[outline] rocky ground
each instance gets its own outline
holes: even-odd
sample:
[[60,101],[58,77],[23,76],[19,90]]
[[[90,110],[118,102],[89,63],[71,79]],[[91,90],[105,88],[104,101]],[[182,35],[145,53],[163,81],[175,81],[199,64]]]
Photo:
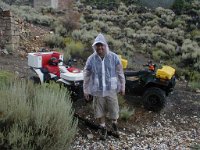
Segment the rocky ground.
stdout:
[[[200,95],[199,91],[195,92],[190,89],[187,85],[187,81],[182,81],[177,79],[177,82],[174,90],[172,94],[167,97],[167,102],[165,107],[160,113],[156,113],[149,111],[145,110],[142,105],[140,97],[127,96],[125,97],[127,105],[134,110],[134,113],[128,121],[118,120],[118,124],[120,133],[120,137],[119,139],[109,135],[106,141],[101,141],[99,138],[99,130],[94,130],[86,126],[83,122],[79,122],[79,131],[70,149],[90,150],[95,149],[101,150],[105,150],[110,149],[110,150],[125,149],[129,150],[154,149],[176,149],[180,150],[195,149],[193,150],[200,149]],[[96,120],[93,119],[92,110],[92,103],[87,104],[80,100],[76,104],[76,111],[96,124]],[[148,60],[139,54],[140,55],[134,56],[141,59],[134,59],[135,66],[139,66]],[[109,119],[107,125],[110,130],[110,121]],[[136,67],[136,69],[141,69],[141,67]],[[141,60],[145,60],[142,63]]]
[[[193,149],[200,149],[200,93],[190,92],[184,89],[185,85],[180,82],[178,82],[175,89],[173,94],[168,97],[166,107],[159,113],[154,113],[143,109],[139,102],[129,103],[129,105],[135,108],[135,112],[130,119],[126,122],[119,120],[120,139],[108,135],[107,141],[103,141],[99,140],[98,131],[90,129],[81,125],[80,126],[79,131],[70,149],[90,150],[95,149],[101,150],[108,149],[113,150],[120,149],[132,149],[136,150],[145,149],[176,149],[180,150]],[[139,98],[128,98],[128,101],[139,101]],[[86,110],[88,107],[85,107]],[[84,105],[82,108],[84,109]]]

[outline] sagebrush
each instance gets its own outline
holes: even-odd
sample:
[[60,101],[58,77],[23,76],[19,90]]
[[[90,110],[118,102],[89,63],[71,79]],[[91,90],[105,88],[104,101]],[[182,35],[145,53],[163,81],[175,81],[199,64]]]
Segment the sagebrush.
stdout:
[[64,149],[68,149],[70,144],[75,136],[77,129],[77,120],[73,118],[73,114],[72,105],[69,95],[66,91],[66,89],[60,88],[56,85],[53,84],[40,86],[36,86],[30,83],[26,83],[25,81],[15,81],[14,83],[6,84],[0,87],[0,127],[0,139],[1,143],[0,145],[0,149],[26,149],[30,150],[43,149],[53,150],[57,149],[61,150]]

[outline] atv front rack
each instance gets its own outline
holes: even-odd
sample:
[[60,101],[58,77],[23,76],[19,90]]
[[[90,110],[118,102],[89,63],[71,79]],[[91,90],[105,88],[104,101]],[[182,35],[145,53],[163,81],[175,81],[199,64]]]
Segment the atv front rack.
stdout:
[[146,70],[143,70],[139,71],[125,71],[124,73],[125,77],[138,76],[146,74],[146,75],[152,73],[152,71]]

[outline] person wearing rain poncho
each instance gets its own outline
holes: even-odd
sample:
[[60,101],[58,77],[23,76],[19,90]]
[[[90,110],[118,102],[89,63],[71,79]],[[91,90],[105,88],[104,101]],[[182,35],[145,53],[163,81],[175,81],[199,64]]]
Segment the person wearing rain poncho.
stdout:
[[110,51],[109,52],[109,48],[105,38],[103,34],[99,34],[95,39],[93,45],[92,43],[93,50],[94,48],[94,53],[89,56],[87,60],[86,64],[84,68],[84,80],[83,87],[84,95],[86,100],[89,100],[89,95],[93,95],[93,100],[94,116],[99,120],[101,128],[101,139],[105,139],[106,137],[107,132],[105,122],[106,117],[108,117],[113,120],[112,121],[112,125],[113,129],[116,133],[118,133],[117,128],[117,120],[119,116],[119,109],[117,93],[121,93],[123,96],[125,93],[125,79],[121,62],[117,54],[114,53]]

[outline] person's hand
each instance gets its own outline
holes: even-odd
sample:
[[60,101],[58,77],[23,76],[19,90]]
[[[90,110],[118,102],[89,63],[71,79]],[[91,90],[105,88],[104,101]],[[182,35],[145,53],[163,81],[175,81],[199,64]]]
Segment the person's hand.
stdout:
[[89,94],[88,93],[84,93],[84,96],[87,101],[89,101]]
[[125,95],[125,91],[123,90],[121,90],[119,94],[123,96]]

